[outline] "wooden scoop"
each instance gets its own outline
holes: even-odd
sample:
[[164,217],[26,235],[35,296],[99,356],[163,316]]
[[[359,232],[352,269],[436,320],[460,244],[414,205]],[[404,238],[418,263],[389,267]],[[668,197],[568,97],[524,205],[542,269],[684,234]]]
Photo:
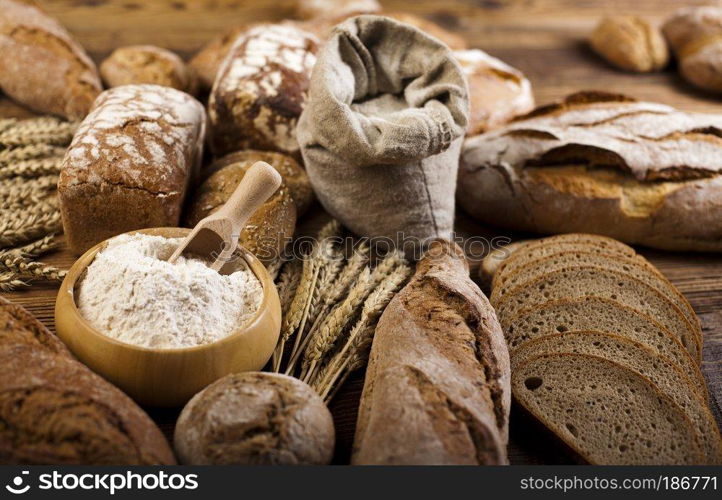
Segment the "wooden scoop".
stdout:
[[236,250],[241,232],[252,214],[280,187],[282,179],[279,173],[267,163],[260,161],[254,164],[245,174],[238,186],[225,204],[217,211],[201,220],[169,258],[167,262],[174,263],[180,255],[192,255],[212,261],[209,267],[214,270],[219,271],[225,263],[229,261]]

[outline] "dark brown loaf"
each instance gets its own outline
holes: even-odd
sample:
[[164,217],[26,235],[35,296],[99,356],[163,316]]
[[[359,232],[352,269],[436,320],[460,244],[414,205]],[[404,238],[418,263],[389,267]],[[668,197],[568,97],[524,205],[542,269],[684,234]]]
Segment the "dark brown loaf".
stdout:
[[14,345],[0,348],[0,423],[0,464],[107,465],[137,465],[175,464],[174,457],[161,432],[144,412],[131,400],[117,389],[79,363],[35,347]]
[[332,417],[322,400],[309,386],[295,378],[273,373],[249,372],[226,376],[194,396],[181,413],[175,431],[175,448],[182,463],[197,465],[324,465],[331,461],[335,442]]
[[74,252],[81,253],[102,240],[127,231],[149,227],[178,226],[181,208],[190,179],[196,177],[201,158],[206,116],[201,104],[189,95],[171,88],[154,85],[128,85],[108,90],[99,97],[91,113],[80,126],[63,160],[58,189],[64,228],[68,242]]
[[298,155],[299,149],[295,131],[296,123],[304,107],[311,69],[315,63],[318,40],[314,35],[289,24],[271,24],[257,26],[249,30],[237,39],[222,64],[210,95],[208,108],[211,127],[211,142],[214,153],[220,155],[243,149],[259,149]]
[[37,111],[59,115],[71,120],[82,119],[89,111],[93,102],[103,88],[95,65],[82,48],[57,21],[44,13],[35,3],[11,0],[0,0],[0,87],[6,95]]
[[468,276],[468,267],[461,250],[455,244],[436,240],[430,247],[409,284],[395,297],[383,313],[376,330],[360,406],[352,461],[356,464],[503,464],[507,462],[506,453],[510,396],[509,387],[509,358],[501,329],[486,298]]
[[39,321],[20,305],[16,305],[4,298],[0,297],[0,346],[6,346],[14,344],[19,344],[45,348],[52,353],[64,356],[71,357],[70,353],[62,342]]

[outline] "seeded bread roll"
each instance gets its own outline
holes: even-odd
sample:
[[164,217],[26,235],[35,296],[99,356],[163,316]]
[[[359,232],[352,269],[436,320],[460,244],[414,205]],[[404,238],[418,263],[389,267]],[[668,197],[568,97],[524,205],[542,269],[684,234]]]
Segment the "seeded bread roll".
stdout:
[[524,409],[539,420],[586,462],[597,465],[691,465],[705,463],[704,454],[693,425],[682,408],[658,390],[648,379],[614,362],[594,356],[578,354],[541,354],[521,362],[512,375],[512,385],[515,398]]
[[5,346],[15,344],[27,345],[46,349],[50,352],[63,356],[72,357],[63,343],[40,322],[24,308],[11,302],[4,298],[0,297],[0,346]]
[[284,154],[265,151],[251,150],[245,150],[228,154],[214,161],[207,169],[210,174],[236,162],[247,163],[263,161],[274,167],[281,175],[291,195],[296,206],[297,215],[299,218],[307,212],[314,200],[314,193],[307,174],[294,158]]
[[253,149],[275,151],[298,156],[299,148],[295,131],[297,121],[304,107],[311,69],[315,63],[318,40],[314,35],[288,24],[259,25],[246,32],[236,40],[220,68],[209,99],[209,114],[211,126],[211,142],[214,153],[218,156],[238,150]]
[[542,354],[587,354],[612,361],[646,378],[655,385],[657,389],[685,411],[685,415],[691,420],[696,431],[696,436],[703,448],[705,459],[702,463],[709,464],[719,464],[722,460],[722,440],[715,420],[708,407],[705,399],[697,393],[694,385],[672,361],[659,355],[644,345],[618,336],[596,331],[575,331],[544,336],[527,343],[511,352],[512,370],[530,358]]
[[0,348],[0,422],[0,464],[101,465],[142,465],[175,464],[174,457],[161,432],[144,412],[131,400],[117,389],[76,361],[27,345],[15,345]]
[[432,243],[410,282],[398,293],[385,310],[376,329],[359,410],[352,462],[356,464],[390,465],[433,464],[503,464],[507,462],[506,451],[510,397],[508,352],[494,311],[480,290],[469,278],[467,265],[462,250],[452,243],[437,240]]
[[[296,208],[285,180],[277,191],[253,213],[240,235],[240,244],[266,264],[277,260],[288,242],[292,239],[296,224]],[[220,209],[231,196],[247,172],[256,161],[252,160],[231,163],[214,172],[203,182],[193,195],[185,222],[187,227],[194,227],[202,219]]]
[[0,87],[5,94],[36,111],[58,115],[71,120],[82,119],[90,110],[94,100],[102,90],[100,79],[95,65],[82,48],[57,21],[44,13],[35,3],[12,0],[0,0]]
[[113,87],[131,84],[153,84],[170,87],[192,94],[196,93],[197,85],[195,77],[179,56],[168,50],[159,47],[148,45],[139,45],[118,48],[100,64],[100,74],[108,87]]
[[509,349],[513,350],[527,342],[542,336],[576,330],[598,330],[615,334],[643,344],[675,362],[678,367],[694,382],[697,392],[706,398],[707,390],[705,381],[698,364],[690,355],[677,336],[650,316],[622,304],[614,300],[591,296],[574,299],[553,300],[540,305],[526,308],[502,323]]
[[196,465],[322,465],[330,463],[333,454],[335,437],[332,417],[322,400],[309,386],[297,379],[284,375],[260,372],[248,372],[225,376],[193,397],[183,410],[176,425],[174,443],[181,463]]
[[93,110],[80,126],[62,161],[58,190],[63,224],[68,243],[74,252],[81,253],[100,241],[124,232],[148,227],[177,226],[189,181],[196,176],[201,160],[206,116],[201,104],[189,95],[171,88],[154,85],[127,85],[105,91],[97,100]]

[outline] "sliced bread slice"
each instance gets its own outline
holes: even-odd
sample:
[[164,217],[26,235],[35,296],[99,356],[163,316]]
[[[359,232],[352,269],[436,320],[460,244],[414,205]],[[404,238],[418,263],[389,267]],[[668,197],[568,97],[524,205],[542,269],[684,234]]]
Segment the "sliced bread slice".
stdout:
[[575,299],[566,299],[548,302],[542,305],[524,309],[502,325],[508,345],[512,351],[526,342],[545,335],[576,330],[599,330],[613,333],[645,345],[660,354],[672,360],[693,382],[698,393],[706,400],[708,395],[704,378],[699,367],[675,335],[652,318],[634,309],[613,300],[599,297],[588,296]]
[[498,303],[494,304],[499,319],[503,324],[522,309],[554,300],[579,298],[586,296],[595,296],[612,299],[629,306],[654,318],[678,337],[697,363],[701,360],[701,350],[697,342],[699,334],[698,329],[689,322],[677,306],[655,289],[630,275],[592,266],[577,266],[546,273],[533,281],[521,285],[504,295]]
[[527,359],[537,355],[549,353],[563,354],[567,353],[586,354],[604,358],[634,371],[650,380],[660,391],[685,410],[686,415],[693,423],[697,432],[697,437],[703,448],[707,464],[722,464],[722,440],[715,420],[706,402],[697,392],[695,385],[677,366],[673,361],[659,354],[640,343],[609,333],[590,331],[574,331],[543,336],[528,342],[511,352],[512,370]]
[[562,249],[569,250],[580,250],[625,256],[631,258],[637,255],[634,249],[623,243],[608,237],[588,234],[573,233],[553,236],[537,240],[528,241],[522,246],[517,247],[498,267],[495,273],[494,281],[513,269],[526,263],[558,252]]
[[651,286],[664,295],[680,309],[691,324],[697,327],[700,335],[696,342],[701,349],[701,327],[698,318],[690,304],[674,285],[657,269],[641,256],[630,258],[618,255],[590,252],[585,249],[576,251],[564,251],[535,260],[531,261],[520,267],[516,267],[513,272],[507,273],[496,282],[490,297],[491,303],[497,303],[502,296],[517,286],[530,281],[544,274],[572,266],[593,266],[609,269],[628,274]]
[[614,362],[595,356],[579,354],[542,354],[530,358],[519,364],[512,373],[512,391],[517,402],[587,462],[599,465],[686,465],[700,464],[705,461],[694,427],[681,408],[656,388],[648,379]]
[[497,271],[504,261],[510,257],[513,253],[528,242],[527,240],[520,240],[491,250],[481,261],[478,272],[479,279],[483,287],[487,290],[491,289],[494,277]]

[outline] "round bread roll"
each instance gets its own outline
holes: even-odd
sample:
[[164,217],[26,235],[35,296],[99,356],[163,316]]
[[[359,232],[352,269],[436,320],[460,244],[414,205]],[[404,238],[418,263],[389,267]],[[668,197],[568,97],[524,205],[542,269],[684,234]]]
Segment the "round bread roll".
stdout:
[[335,437],[332,416],[322,400],[309,386],[295,378],[284,375],[260,372],[248,372],[225,376],[193,397],[183,410],[176,425],[174,443],[180,461],[185,464],[200,465],[322,465],[330,463],[333,455]]
[[120,47],[100,64],[100,75],[108,87],[114,87],[131,84],[154,84],[171,87],[194,95],[197,89],[196,78],[179,56],[168,50],[159,47],[147,45]]
[[297,216],[300,217],[307,212],[314,200],[314,193],[306,172],[293,157],[282,153],[253,150],[244,150],[228,154],[214,161],[207,170],[211,172],[215,172],[230,164],[240,162],[247,163],[249,167],[257,161],[264,161],[274,167],[281,175],[290,192],[292,198],[296,205]]
[[[281,186],[250,218],[240,236],[240,244],[265,264],[275,261],[279,257],[285,246],[293,237],[297,216],[296,207],[285,180]],[[195,192],[186,217],[186,226],[193,227],[202,219],[218,210],[231,196],[246,173],[257,160],[251,161],[237,161],[224,166],[210,175]]]
[[210,91],[219,68],[221,64],[230,50],[237,38],[250,28],[245,25],[237,26],[211,40],[196,53],[189,62],[188,65],[197,77],[199,85],[204,91]]

